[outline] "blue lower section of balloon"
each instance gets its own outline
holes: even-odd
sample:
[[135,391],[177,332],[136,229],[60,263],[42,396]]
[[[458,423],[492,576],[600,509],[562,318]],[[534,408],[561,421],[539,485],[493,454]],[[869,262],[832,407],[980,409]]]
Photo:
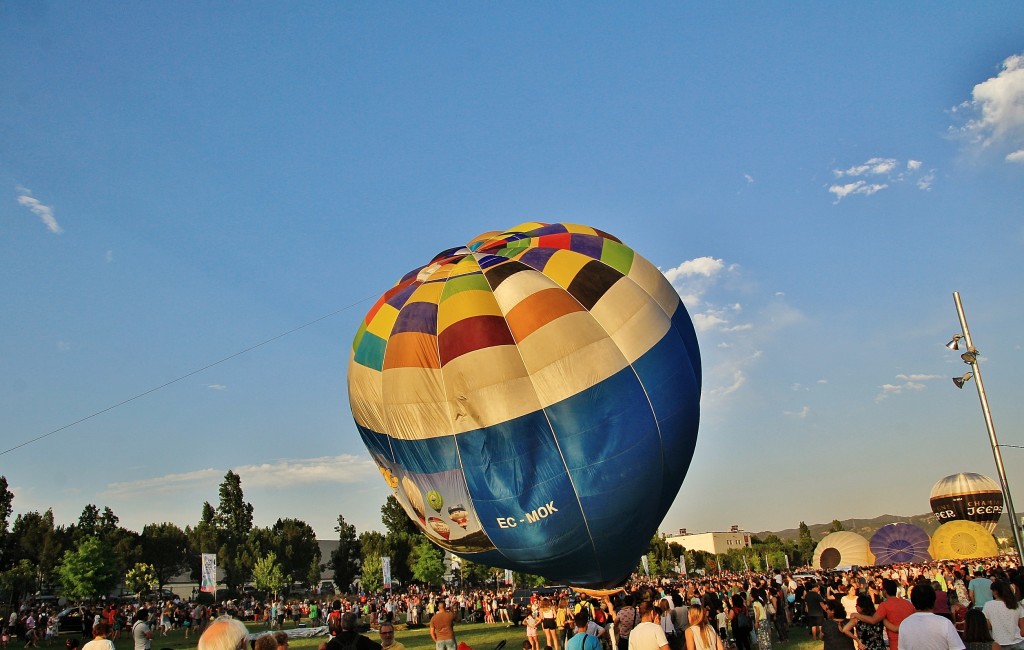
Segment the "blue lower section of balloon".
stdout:
[[665,338],[634,364],[581,393],[545,409],[491,427],[440,438],[412,441],[395,439],[360,428],[369,449],[413,472],[428,474],[462,468],[477,517],[497,550],[470,556],[476,561],[544,576],[551,580],[594,586],[614,584],[628,576],[637,565],[679,489],[694,452],[699,416],[699,374],[695,374],[684,336],[670,328]]

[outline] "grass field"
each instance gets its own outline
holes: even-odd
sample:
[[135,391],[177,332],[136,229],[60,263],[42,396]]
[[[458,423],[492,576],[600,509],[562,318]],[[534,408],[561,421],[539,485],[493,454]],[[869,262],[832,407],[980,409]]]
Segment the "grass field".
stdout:
[[[506,641],[506,650],[521,650],[522,641],[526,639],[524,627],[507,627],[501,624],[489,624],[478,623],[456,625],[457,641],[464,642],[475,650],[493,650],[502,640]],[[185,639],[182,631],[176,630],[165,636],[156,636],[152,641],[152,650],[191,650],[197,647],[197,637],[193,635]],[[434,645],[426,628],[408,630],[404,625],[398,625],[397,639],[406,645],[407,650],[433,650]],[[773,642],[773,650],[821,650],[823,642],[811,640],[805,628],[793,628],[788,643]],[[314,650],[326,637],[305,639],[295,639],[289,643],[290,650]],[[130,637],[115,641],[116,650],[133,650],[133,643]],[[262,624],[248,623],[247,627],[254,633],[266,631]],[[51,646],[54,650],[61,650],[67,635],[62,635],[60,639]],[[374,630],[366,634],[376,641],[380,639]],[[19,649],[22,644],[11,644],[9,648]],[[40,648],[46,648],[46,644],[41,644]]]

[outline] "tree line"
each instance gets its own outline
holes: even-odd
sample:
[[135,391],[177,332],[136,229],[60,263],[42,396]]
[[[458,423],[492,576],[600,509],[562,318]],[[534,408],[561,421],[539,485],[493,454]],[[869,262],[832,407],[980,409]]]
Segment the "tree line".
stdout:
[[[322,573],[326,569],[338,591],[347,592],[355,587],[372,592],[382,588],[382,558],[390,557],[393,580],[401,585],[413,581],[437,585],[446,575],[464,585],[501,587],[505,571],[463,559],[446,565],[443,552],[422,534],[392,495],[381,507],[381,520],[387,532],[371,530],[360,533],[339,514],[335,528],[339,545],[329,558],[322,557],[313,528],[296,518],[280,518],[270,527],[253,527],[253,505],[245,500],[239,475],[229,470],[219,486],[217,506],[204,501],[197,523],[183,528],[169,522],[146,524],[139,533],[123,527],[111,508],[87,503],[76,523],[65,525],[55,522],[52,509],[22,513],[11,521],[14,497],[4,476],[0,476],[0,592],[10,604],[32,593],[56,590],[71,600],[98,599],[123,584],[130,593],[162,589],[172,578],[188,570],[193,582],[201,578],[200,556],[205,553],[215,553],[225,589],[221,596],[237,595],[250,581],[256,589],[276,594],[295,588],[306,589],[319,586]],[[680,555],[685,557],[687,571],[754,570],[785,566],[787,558],[795,565],[809,564],[815,543],[805,522],[800,522],[799,539],[785,542],[774,535],[752,540],[752,546],[717,555],[684,549],[655,535],[648,548],[648,571],[657,578],[678,575]],[[540,585],[544,579],[516,572],[514,584]]]

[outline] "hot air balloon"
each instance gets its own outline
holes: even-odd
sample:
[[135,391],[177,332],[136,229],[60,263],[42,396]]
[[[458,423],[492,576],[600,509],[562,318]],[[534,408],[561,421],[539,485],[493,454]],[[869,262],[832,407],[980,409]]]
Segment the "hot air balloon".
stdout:
[[828,535],[820,541],[814,551],[813,568],[829,570],[841,566],[864,566],[874,564],[874,558],[869,548],[868,541],[858,534],[848,531],[839,531]]
[[932,559],[929,553],[929,548],[931,541],[927,533],[920,528],[912,524],[899,522],[886,525],[879,528],[871,538],[869,544],[870,549],[875,558],[875,565],[887,565],[897,563],[919,563],[928,562]]
[[593,587],[617,585],[631,573],[674,499],[689,467],[697,437],[701,380],[700,356],[693,325],[675,290],[659,270],[612,235],[590,227],[570,224],[526,223],[505,232],[490,232],[437,255],[427,264],[408,272],[371,307],[356,335],[348,368],[349,403],[360,435],[406,512],[432,541],[475,562],[544,576],[553,581]]
[[947,560],[970,559],[996,556],[998,552],[998,546],[992,534],[982,525],[974,522],[961,520],[954,520],[941,525],[934,533],[929,551],[933,558],[937,560]]
[[976,473],[960,473],[943,478],[934,485],[931,491],[930,500],[932,511],[941,522],[960,520],[976,522],[985,527],[990,533],[994,531],[1003,512],[1003,496],[998,484],[992,478]]

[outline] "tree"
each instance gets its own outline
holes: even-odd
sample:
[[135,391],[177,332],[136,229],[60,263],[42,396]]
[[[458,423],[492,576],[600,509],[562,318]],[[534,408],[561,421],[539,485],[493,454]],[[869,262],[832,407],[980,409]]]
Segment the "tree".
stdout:
[[364,556],[361,568],[360,581],[363,592],[370,593],[376,593],[382,588],[383,582],[383,566],[379,555]]
[[354,525],[347,524],[343,516],[338,515],[338,524],[334,529],[339,535],[339,545],[330,558],[329,568],[334,571],[334,582],[339,591],[347,593],[359,570],[359,559],[361,555],[361,548]]
[[229,470],[219,488],[219,502],[214,520],[220,535],[220,546],[218,550],[218,565],[224,568],[224,581],[231,590],[243,584],[252,568],[252,559],[247,550],[247,542],[252,526],[253,506],[244,500],[240,476]]
[[841,521],[834,519],[829,530],[830,533],[839,532],[845,530],[845,529]]
[[93,504],[87,504],[80,515],[77,525],[74,529],[73,538],[77,541],[83,537],[96,535],[98,532],[98,525],[100,514],[99,508]]
[[34,591],[37,575],[36,568],[29,560],[23,559],[8,570],[0,573],[0,587],[10,595],[10,602],[21,602],[24,596]]
[[276,553],[270,552],[256,561],[253,568],[253,583],[256,588],[261,591],[267,591],[275,595],[286,585],[286,579],[281,566],[277,561]]
[[144,527],[140,536],[141,556],[143,561],[152,567],[157,587],[162,589],[168,581],[188,566],[188,557],[189,541],[187,535],[175,524],[167,522],[159,524],[148,524]]
[[104,595],[117,584],[118,580],[115,558],[110,548],[98,537],[85,537],[76,549],[65,552],[58,573],[65,597],[78,600],[94,600]]
[[14,563],[11,555],[8,550],[9,536],[8,531],[10,516],[13,511],[13,501],[14,495],[8,488],[8,483],[5,476],[0,475],[0,572],[4,571]]
[[815,544],[809,528],[802,520],[799,525],[798,540],[798,548],[802,562],[809,564],[812,556]]
[[416,536],[420,535],[420,531],[410,518],[394,495],[390,495],[381,509],[381,520],[390,534],[406,534],[412,536]]
[[19,515],[15,520],[11,533],[13,560],[28,559],[35,568],[37,585],[47,584],[53,579],[55,569],[61,557],[64,547],[62,540],[63,534],[55,528],[52,508],[43,513],[32,511]]
[[218,538],[219,534],[216,527],[215,518],[216,514],[212,505],[208,502],[204,502],[201,513],[200,520],[195,528],[186,527],[185,533],[189,540],[189,550],[188,561],[192,580],[198,581],[201,577],[201,555],[205,553],[217,553],[220,546]]
[[443,551],[433,543],[423,539],[414,547],[411,555],[412,575],[414,579],[428,585],[439,585],[446,569],[443,562],[444,556]]
[[[291,518],[277,520],[271,530],[272,535],[276,542],[278,559],[288,581],[309,584],[310,569],[312,565],[319,566],[321,555],[315,532],[310,525],[303,521]],[[315,580],[319,581],[319,570]]]
[[152,589],[157,586],[157,576],[153,566],[145,563],[138,563],[126,573],[124,581],[125,587],[128,591],[139,595],[140,599],[143,593]]

